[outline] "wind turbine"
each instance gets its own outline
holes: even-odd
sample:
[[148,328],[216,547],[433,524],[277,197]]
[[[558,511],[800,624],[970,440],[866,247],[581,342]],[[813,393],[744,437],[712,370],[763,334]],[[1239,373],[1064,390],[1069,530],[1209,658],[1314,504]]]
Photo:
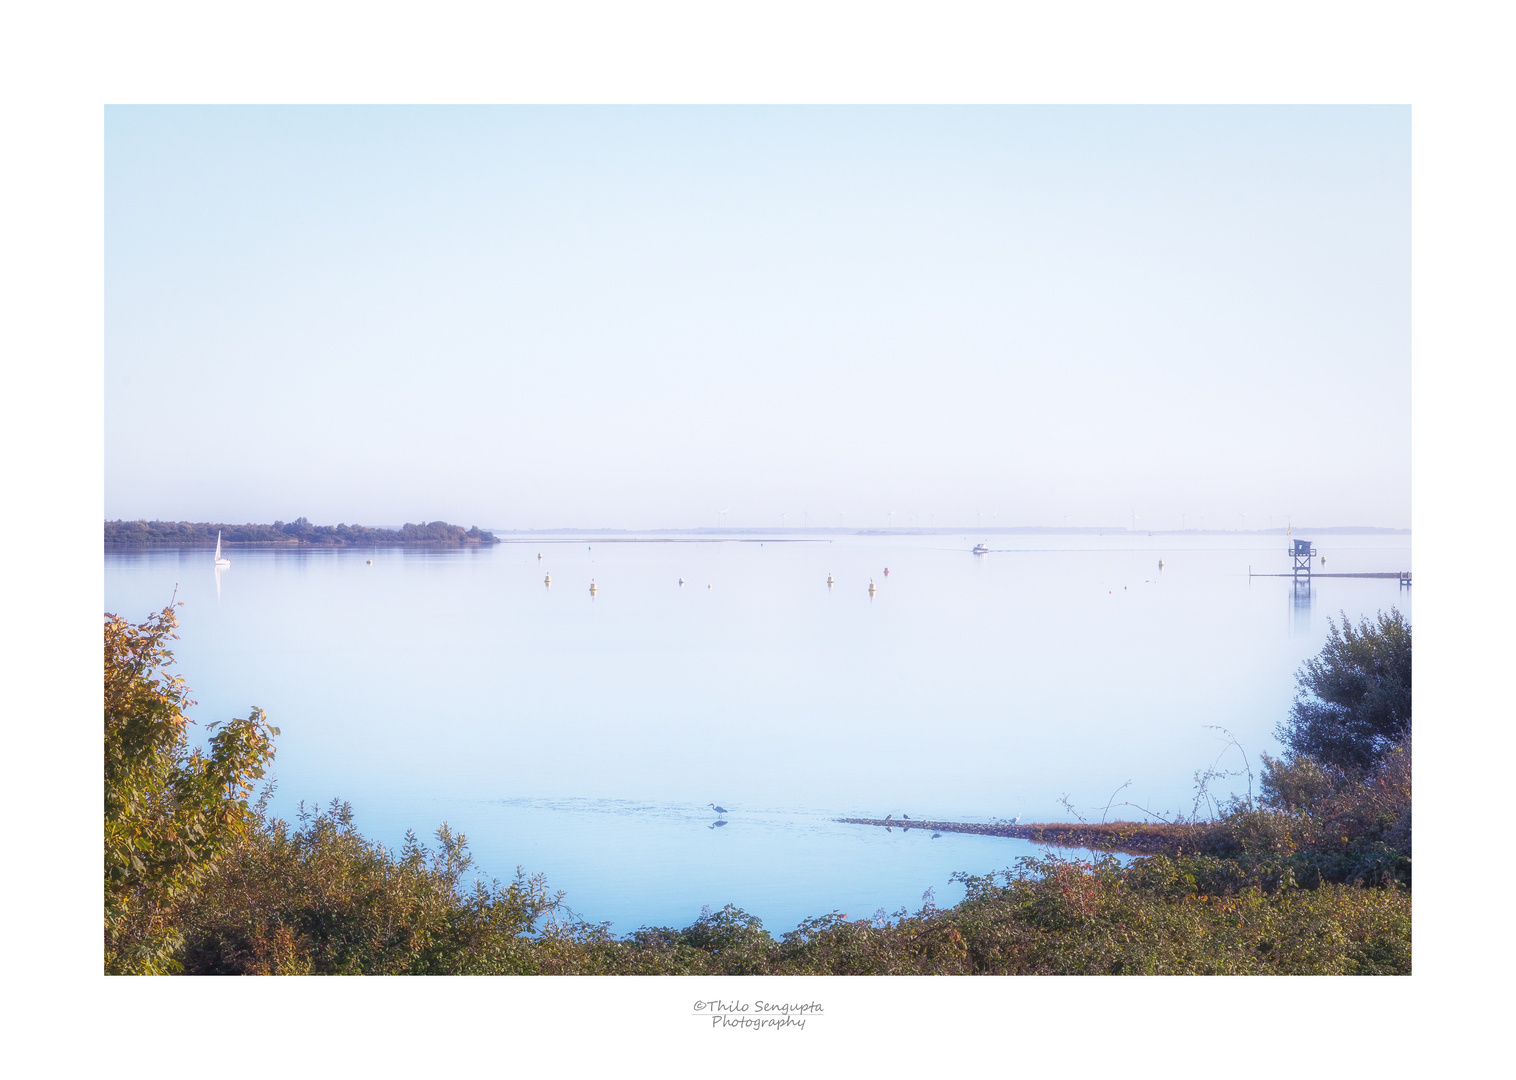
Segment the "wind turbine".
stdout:
[[718,517],[718,528],[724,526],[724,516],[730,511],[730,507],[723,509],[717,509]]

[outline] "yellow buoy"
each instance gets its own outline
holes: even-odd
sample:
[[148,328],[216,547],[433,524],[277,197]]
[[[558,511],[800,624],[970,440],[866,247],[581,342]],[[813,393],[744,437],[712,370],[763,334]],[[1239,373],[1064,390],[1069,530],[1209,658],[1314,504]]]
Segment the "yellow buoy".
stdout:
[[833,577],[829,572],[826,583],[830,589],[833,585],[834,581]]
[[374,560],[371,559],[367,560],[367,565],[373,565],[373,561]]
[[1158,569],[1161,570],[1164,568],[1164,562],[1161,558],[1158,562]]
[[592,597],[596,595],[597,591],[597,587],[593,580],[592,581],[589,590]]
[[549,588],[551,584],[551,578],[550,574],[545,576],[544,581],[544,585]]
[[877,590],[876,586],[872,580],[871,580],[868,588],[868,592],[871,598],[875,595]]

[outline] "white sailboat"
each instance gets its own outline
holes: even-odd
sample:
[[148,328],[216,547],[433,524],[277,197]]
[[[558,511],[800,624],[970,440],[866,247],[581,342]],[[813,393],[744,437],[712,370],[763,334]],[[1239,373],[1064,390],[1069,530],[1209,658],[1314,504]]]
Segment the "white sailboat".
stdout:
[[215,554],[215,566],[218,568],[230,567],[230,560],[223,557],[221,549],[221,533],[218,529],[218,536]]

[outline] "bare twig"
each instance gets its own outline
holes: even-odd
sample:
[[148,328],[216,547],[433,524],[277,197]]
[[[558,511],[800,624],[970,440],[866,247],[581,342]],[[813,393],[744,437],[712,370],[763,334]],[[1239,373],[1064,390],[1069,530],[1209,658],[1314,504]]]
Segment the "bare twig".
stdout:
[[[1246,775],[1248,779],[1248,794],[1247,805],[1250,810],[1254,807],[1253,778],[1250,762],[1242,746],[1228,729],[1215,725],[1203,725],[1210,729],[1219,731],[1227,736],[1226,744],[1211,766],[1204,770],[1197,770],[1194,777],[1197,791],[1192,813],[1197,814],[1201,802],[1206,804],[1211,820],[1216,820],[1218,805],[1211,795],[1209,788],[1211,781]],[[1243,756],[1244,770],[1224,770],[1219,768],[1221,760],[1234,748]]]
[[1119,786],[1112,794],[1102,814],[1102,824],[1106,822],[1106,817],[1110,809],[1114,802],[1115,795],[1131,785],[1132,780],[1130,779],[1123,784]]
[[1130,807],[1139,811],[1166,824],[1174,824],[1174,822],[1160,814],[1138,804],[1128,801],[1112,805],[1119,807],[1123,806]]

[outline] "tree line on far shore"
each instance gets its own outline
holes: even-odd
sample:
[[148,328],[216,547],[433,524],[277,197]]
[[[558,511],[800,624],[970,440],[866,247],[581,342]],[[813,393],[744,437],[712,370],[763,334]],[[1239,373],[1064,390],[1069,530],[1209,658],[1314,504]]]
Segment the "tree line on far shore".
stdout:
[[104,525],[105,544],[123,546],[213,546],[220,534],[223,544],[280,543],[325,546],[465,545],[499,543],[493,533],[473,526],[468,529],[439,520],[428,523],[407,523],[400,529],[375,528],[358,525],[313,525],[303,516],[291,522],[276,521],[272,524],[240,524],[176,521],[107,521]]

